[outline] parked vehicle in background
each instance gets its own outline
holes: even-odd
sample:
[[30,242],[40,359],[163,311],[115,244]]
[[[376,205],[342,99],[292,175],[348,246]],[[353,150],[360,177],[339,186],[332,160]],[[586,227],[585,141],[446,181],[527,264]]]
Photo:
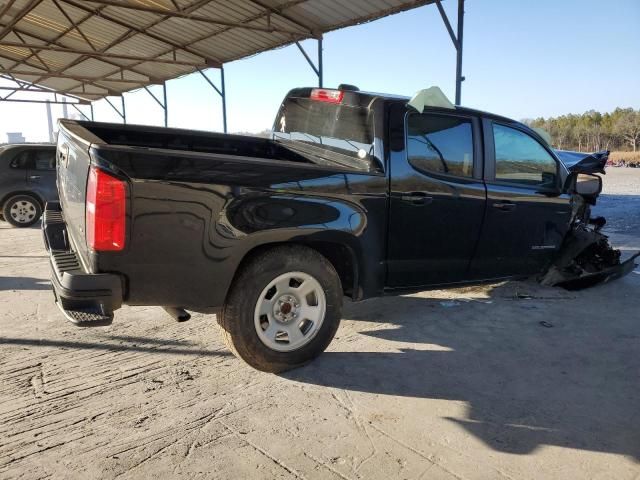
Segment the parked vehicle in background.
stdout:
[[633,262],[620,263],[620,252],[611,249],[600,231],[604,221],[591,222],[590,209],[601,189],[601,177],[608,153],[579,156],[567,152],[572,164],[568,169],[541,136],[523,124],[492,114],[435,102],[438,96],[428,88],[413,99],[357,91],[352,87],[337,89],[299,88],[288,93],[275,120],[273,138],[268,139],[163,128],[60,120],[58,144],[60,203],[48,203],[43,224],[45,242],[50,256],[55,297],[66,318],[80,326],[108,325],[121,304],[162,306],[178,320],[189,319],[185,310],[216,312],[230,349],[256,369],[278,372],[304,364],[320,354],[330,343],[340,323],[343,295],[357,299],[549,273],[544,280],[553,285],[581,280],[583,286],[624,274],[633,267]]
[[15,144],[0,147],[0,220],[4,220],[16,227],[28,227],[37,222],[41,216],[46,202],[58,200],[55,169],[56,149],[55,144]]

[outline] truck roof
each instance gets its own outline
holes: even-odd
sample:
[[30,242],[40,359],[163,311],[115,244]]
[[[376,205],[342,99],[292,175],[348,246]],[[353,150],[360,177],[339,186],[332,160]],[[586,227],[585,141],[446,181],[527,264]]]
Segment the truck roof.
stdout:
[[[521,123],[513,119],[500,115],[485,111],[462,106],[455,106],[455,111],[457,112],[470,114],[487,117],[504,121]],[[354,92],[355,93],[372,98],[379,98],[386,101],[399,102],[403,102],[405,103],[410,101],[411,97],[400,95],[384,93],[362,91]],[[424,110],[441,111],[445,109],[434,107],[426,107]]]

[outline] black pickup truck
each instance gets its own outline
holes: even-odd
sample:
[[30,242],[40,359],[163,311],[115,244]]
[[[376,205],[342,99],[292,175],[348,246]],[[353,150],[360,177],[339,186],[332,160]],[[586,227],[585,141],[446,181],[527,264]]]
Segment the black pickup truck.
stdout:
[[80,326],[111,324],[114,311],[124,304],[162,306],[180,321],[188,318],[187,310],[216,314],[231,350],[255,368],[275,372],[299,366],[320,354],[332,340],[340,321],[343,295],[357,301],[375,296],[543,274],[548,284],[568,284],[577,280],[587,284],[621,275],[634,267],[631,262],[620,263],[618,251],[612,250],[599,230],[604,221],[590,218],[590,208],[601,189],[601,178],[590,174],[603,171],[607,154],[584,155],[569,170],[541,136],[523,124],[498,116],[460,107],[413,107],[408,98],[344,89],[295,88],[286,96],[276,117],[272,138],[263,138],[140,126],[61,120],[57,151],[59,203],[47,203],[43,225],[45,243],[50,255],[55,299],[68,319]]

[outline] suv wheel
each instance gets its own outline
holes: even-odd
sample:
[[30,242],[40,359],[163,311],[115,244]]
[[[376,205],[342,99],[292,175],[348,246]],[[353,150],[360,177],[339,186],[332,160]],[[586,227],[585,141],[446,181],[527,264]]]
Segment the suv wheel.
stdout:
[[5,220],[12,225],[16,227],[28,227],[36,223],[39,219],[42,213],[42,208],[38,200],[29,195],[17,195],[10,198],[6,201],[2,212]]
[[322,353],[333,339],[340,322],[343,293],[339,278],[331,263],[317,251],[301,246],[291,245],[276,247],[252,259],[239,273],[232,286],[219,321],[224,333],[225,341],[234,354],[258,370],[276,373],[302,366]]

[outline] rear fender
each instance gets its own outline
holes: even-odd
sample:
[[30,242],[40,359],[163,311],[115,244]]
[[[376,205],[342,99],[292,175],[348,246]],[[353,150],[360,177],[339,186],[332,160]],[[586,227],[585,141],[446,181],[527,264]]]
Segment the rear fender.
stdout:
[[[317,250],[331,261],[341,278],[345,292],[355,299],[363,296],[360,279],[367,277],[362,245],[367,219],[364,209],[358,204],[338,198],[299,196],[269,192],[257,193],[236,198],[221,212],[216,228],[216,232],[226,232],[243,241],[236,242],[235,267],[236,275],[242,264],[258,252],[276,245],[291,243],[305,245]],[[224,288],[226,294],[231,284],[230,280]]]

